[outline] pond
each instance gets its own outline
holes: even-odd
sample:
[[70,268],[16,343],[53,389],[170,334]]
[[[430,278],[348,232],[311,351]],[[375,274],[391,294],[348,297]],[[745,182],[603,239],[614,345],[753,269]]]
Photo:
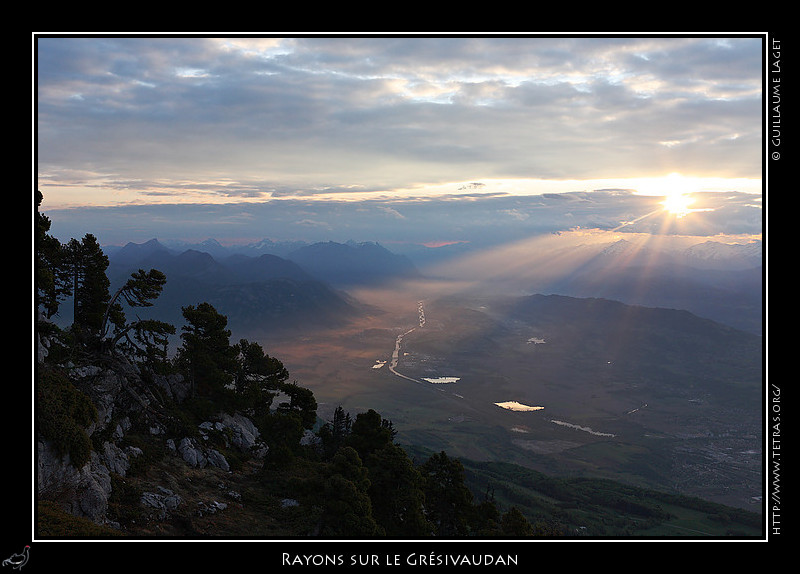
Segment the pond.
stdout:
[[520,403],[516,401],[508,401],[504,402],[493,403],[500,407],[508,410],[519,411],[535,411],[544,409],[544,406],[531,406]]
[[454,383],[460,380],[460,377],[439,377],[435,378],[424,378],[425,381],[436,384],[447,384]]

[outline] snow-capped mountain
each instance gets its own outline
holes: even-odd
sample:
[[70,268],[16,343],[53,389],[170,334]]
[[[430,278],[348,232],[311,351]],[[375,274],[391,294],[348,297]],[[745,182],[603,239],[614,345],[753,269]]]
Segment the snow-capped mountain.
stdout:
[[700,266],[708,268],[743,269],[760,266],[762,262],[762,241],[754,241],[743,244],[728,244],[715,241],[708,241],[691,246],[683,252],[686,265]]

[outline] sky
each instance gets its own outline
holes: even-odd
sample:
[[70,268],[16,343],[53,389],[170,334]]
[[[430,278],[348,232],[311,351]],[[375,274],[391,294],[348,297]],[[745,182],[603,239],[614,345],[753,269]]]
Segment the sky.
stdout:
[[389,36],[385,35],[229,36],[94,36],[34,34],[35,174],[54,233],[61,241],[93,232],[103,245],[142,242],[152,238],[197,241],[212,237],[223,243],[274,239],[437,243],[511,240],[528,235],[586,228],[656,233],[758,236],[762,226],[763,38],[753,35],[702,37],[667,35],[661,37],[490,35]]

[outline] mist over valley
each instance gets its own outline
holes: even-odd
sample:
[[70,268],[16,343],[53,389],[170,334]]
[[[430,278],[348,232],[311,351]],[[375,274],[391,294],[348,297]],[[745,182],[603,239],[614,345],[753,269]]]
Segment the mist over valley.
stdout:
[[644,243],[633,236],[549,234],[498,249],[466,250],[428,265],[425,257],[396,253],[374,242],[269,243],[227,248],[215,241],[167,246],[157,240],[108,249],[111,276],[121,279],[137,268],[159,267],[168,277],[164,292],[150,314],[180,324],[178,315],[161,316],[159,309],[177,309],[206,299],[228,317],[233,341],[241,337],[260,342],[268,353],[283,360],[293,378],[314,391],[323,420],[340,406],[354,413],[374,407],[397,426],[399,443],[478,461],[499,461],[566,476],[597,476],[702,498],[760,512],[762,355],[760,242],[732,245],[712,241]]

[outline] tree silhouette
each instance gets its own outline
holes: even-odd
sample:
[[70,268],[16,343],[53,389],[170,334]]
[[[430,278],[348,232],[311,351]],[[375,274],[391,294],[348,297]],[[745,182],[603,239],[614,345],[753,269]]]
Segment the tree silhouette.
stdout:
[[422,475],[402,448],[393,444],[386,444],[368,455],[365,464],[369,471],[370,486],[368,492],[372,502],[373,516],[378,524],[384,529],[387,536],[395,538],[417,538],[429,536],[433,531],[433,526],[426,518],[424,512],[425,495],[423,490],[424,482]]
[[351,432],[352,424],[352,420],[349,414],[345,412],[341,405],[335,409],[332,422],[327,422],[321,426],[317,434],[321,440],[322,448],[322,456],[327,460],[331,459],[341,446],[345,444]]
[[501,521],[501,529],[502,535],[512,538],[530,537],[534,533],[532,525],[516,506],[511,508],[503,514]]
[[372,515],[372,504],[367,491],[370,485],[367,471],[356,451],[350,447],[343,447],[338,451],[330,465],[324,488],[324,508],[321,520],[320,534],[324,536],[339,537],[371,537],[383,534],[382,530],[375,521]]
[[[152,300],[161,294],[166,278],[162,272],[152,268],[148,273],[141,269],[131,275],[125,284],[116,291],[107,305],[101,327],[101,335],[107,348],[114,349],[123,338],[127,344],[124,349],[132,356],[142,358],[150,364],[166,361],[167,355],[168,336],[175,333],[175,327],[165,322],[151,319],[138,319],[128,324],[120,302],[123,301],[132,308],[153,306]],[[112,336],[107,338],[109,322],[115,326]]]
[[35,284],[37,303],[37,308],[41,306],[46,318],[50,318],[58,312],[60,302],[70,295],[72,290],[69,280],[65,275],[64,264],[64,252],[62,246],[58,240],[48,233],[51,225],[49,218],[37,211],[44,197],[38,189],[35,196],[36,208],[34,236],[35,244]]
[[279,389],[289,396],[289,402],[284,402],[280,404],[276,410],[280,413],[295,413],[299,418],[304,429],[311,429],[316,422],[316,415],[317,403],[311,390],[300,386],[295,382],[291,383],[283,383]]
[[472,508],[473,495],[466,486],[464,480],[464,468],[459,460],[449,457],[442,451],[431,456],[421,467],[420,471],[424,479],[425,507],[428,518],[434,525],[437,536],[441,537],[466,536],[469,532],[469,526]]
[[231,332],[227,329],[227,317],[219,313],[211,304],[205,302],[195,306],[191,305],[182,308],[183,315],[187,322],[182,328],[181,338],[183,343],[176,357],[177,364],[183,368],[191,384],[193,396],[201,396],[209,398],[220,398],[227,393],[225,387],[233,382],[233,375],[237,370],[236,350],[229,342]]
[[266,354],[263,349],[258,343],[250,342],[246,339],[242,339],[235,347],[237,358],[237,369],[235,375],[235,388],[244,407],[258,417],[265,415],[268,411],[276,394],[289,376],[288,372],[281,361]]
[[106,275],[106,270],[109,264],[108,258],[102,251],[94,235],[86,234],[81,241],[72,239],[66,244],[64,262],[72,284],[73,306],[73,327],[76,333],[98,340],[102,333],[104,319],[110,300],[110,282]]
[[370,408],[367,412],[359,413],[353,422],[347,444],[353,447],[363,459],[376,450],[392,442],[394,434],[391,423],[382,418],[380,414]]

